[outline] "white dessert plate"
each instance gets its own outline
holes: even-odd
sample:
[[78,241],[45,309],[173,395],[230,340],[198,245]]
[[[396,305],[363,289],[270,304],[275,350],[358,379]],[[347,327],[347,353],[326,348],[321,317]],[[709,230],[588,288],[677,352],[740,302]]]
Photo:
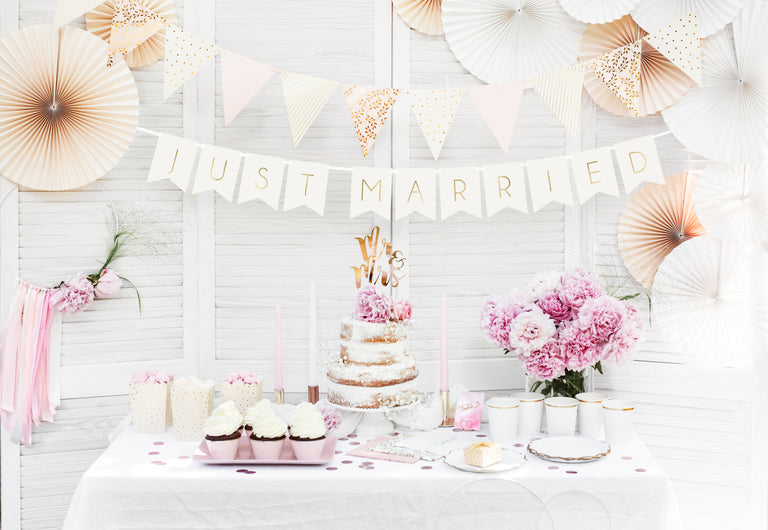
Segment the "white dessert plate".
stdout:
[[233,460],[220,460],[212,459],[206,441],[202,441],[193,455],[193,458],[205,464],[246,465],[317,465],[327,463],[333,459],[336,444],[337,440],[335,436],[326,436],[325,443],[319,458],[310,460],[308,459],[298,460],[295,455],[290,440],[287,439],[284,444],[279,459],[271,460],[260,460],[254,459],[249,440],[246,436],[241,436],[237,457]]
[[562,463],[584,463],[596,461],[610,453],[610,445],[605,442],[580,436],[557,436],[531,441],[528,445],[528,452],[546,460]]
[[508,471],[517,467],[526,461],[526,457],[521,453],[516,451],[502,450],[502,457],[501,461],[487,467],[480,467],[472,465],[466,463],[464,459],[463,449],[453,451],[444,457],[445,463],[460,470],[465,471],[479,473],[495,473]]

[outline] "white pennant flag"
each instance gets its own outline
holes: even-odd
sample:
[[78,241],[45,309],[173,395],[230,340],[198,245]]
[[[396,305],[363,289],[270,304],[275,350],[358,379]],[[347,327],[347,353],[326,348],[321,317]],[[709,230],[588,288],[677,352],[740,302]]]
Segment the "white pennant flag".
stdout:
[[164,100],[172,94],[200,69],[203,65],[214,58],[217,48],[215,44],[207,42],[195,35],[185,31],[173,24],[168,24],[166,28],[166,49],[164,75]]
[[581,99],[584,77],[583,67],[578,63],[563,69],[543,74],[533,79],[533,87],[560,121],[571,136],[575,136],[578,128],[578,122],[581,110]]
[[327,164],[310,162],[290,161],[286,179],[286,187],[283,211],[287,211],[302,206],[306,206],[320,215],[324,215],[329,167]]
[[456,110],[461,100],[463,93],[461,89],[430,89],[409,91],[410,105],[412,110],[426,139],[434,159],[438,159],[445,139],[453,122]]
[[189,181],[196,160],[198,144],[194,141],[166,134],[160,134],[148,175],[147,181],[151,182],[168,179],[183,191],[187,191]]
[[701,45],[697,14],[693,12],[673,23],[661,28],[652,34],[645,37],[646,42],[655,48],[681,70],[698,84],[702,85],[701,52]]
[[524,171],[521,163],[515,162],[511,163],[487,166],[483,169],[487,216],[489,217],[508,207],[524,213],[528,212]]
[[352,168],[350,199],[350,219],[366,212],[370,211],[389,220],[391,208],[392,182],[392,170],[386,169],[363,167]]
[[281,79],[294,145],[297,146],[338,85],[337,82],[315,77],[288,72],[280,72]]
[[458,212],[463,211],[480,218],[482,214],[481,205],[481,197],[479,168],[474,167],[442,168],[439,173],[440,189],[441,221]]
[[654,138],[649,135],[616,144],[614,147],[626,194],[628,194],[644,181],[664,184],[665,180],[655,143]]
[[436,191],[435,169],[399,169],[396,174],[395,201],[396,220],[399,220],[413,213],[418,213],[434,221],[436,217]]
[[554,157],[550,158],[527,161],[527,171],[534,213],[553,201],[569,206],[573,205],[568,166],[564,157]]
[[282,189],[285,160],[274,157],[252,154],[246,154],[241,179],[241,183],[237,202],[241,204],[252,200],[259,199],[277,211],[280,195]]
[[579,203],[583,204],[598,192],[615,196],[619,195],[617,182],[610,150],[607,146],[574,154],[571,162]]
[[54,25],[55,29],[64,25],[87,12],[92,10],[104,2],[102,0],[58,0]]
[[241,152],[212,145],[204,145],[202,151],[197,169],[193,190],[194,194],[206,191],[213,190],[223,196],[227,201],[232,202],[241,161]]

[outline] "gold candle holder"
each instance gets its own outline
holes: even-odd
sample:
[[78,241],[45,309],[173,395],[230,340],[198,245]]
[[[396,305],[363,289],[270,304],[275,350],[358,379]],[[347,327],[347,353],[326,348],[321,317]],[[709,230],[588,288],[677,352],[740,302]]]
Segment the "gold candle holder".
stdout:
[[274,397],[273,400],[275,404],[280,405],[284,404],[284,390],[282,389],[275,389],[274,393]]
[[449,391],[440,391],[440,397],[442,404],[443,420],[440,426],[443,427],[454,427],[454,418],[449,418],[449,410],[450,406]]
[[308,401],[313,404],[316,404],[319,400],[319,386],[315,385],[316,386],[308,386]]

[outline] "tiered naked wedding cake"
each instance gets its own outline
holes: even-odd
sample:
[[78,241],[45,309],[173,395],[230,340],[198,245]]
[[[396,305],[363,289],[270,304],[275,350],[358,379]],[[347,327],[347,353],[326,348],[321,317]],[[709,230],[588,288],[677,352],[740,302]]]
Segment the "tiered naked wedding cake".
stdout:
[[415,360],[406,353],[406,324],[410,319],[412,306],[405,300],[393,304],[389,297],[371,284],[358,290],[354,315],[341,321],[341,346],[339,356],[330,362],[328,368],[328,398],[330,402],[344,406],[370,409],[395,407],[410,404],[418,399],[415,380],[418,374]]

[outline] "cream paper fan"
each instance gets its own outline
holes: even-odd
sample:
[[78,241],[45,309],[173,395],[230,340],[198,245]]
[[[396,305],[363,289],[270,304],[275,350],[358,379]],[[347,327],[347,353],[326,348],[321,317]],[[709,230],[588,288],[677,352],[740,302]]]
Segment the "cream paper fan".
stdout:
[[745,0],[643,0],[631,12],[632,17],[642,28],[651,33],[674,21],[684,17],[689,13],[697,12],[700,25],[700,36],[705,37],[711,35],[724,27],[737,16],[745,4]]
[[80,187],[103,176],[119,161],[128,148],[135,132],[139,111],[136,85],[129,69],[123,62],[106,69],[107,43],[89,33],[71,26],[65,26],[57,30],[51,25],[29,26],[0,40],[0,174],[21,185],[38,190],[62,190]]
[[392,0],[394,7],[401,19],[413,29],[425,34],[432,35],[443,35],[443,30],[442,19],[441,0]]
[[561,5],[567,13],[578,20],[586,23],[601,24],[613,21],[627,14],[638,4],[639,0],[559,0]]
[[709,235],[695,239],[673,250],[659,267],[652,293],[652,311],[654,320],[681,350],[703,361],[730,362],[747,359],[764,348],[768,323],[768,277],[765,273],[765,253],[758,247],[732,246]]
[[[125,61],[131,68],[149,65],[157,61],[165,55],[165,28],[155,34],[125,56]],[[111,35],[111,27],[115,4],[114,0],[108,0],[91,11],[87,12],[85,16],[87,30],[97,36],[108,42]],[[144,5],[165,19],[168,23],[177,24],[178,16],[174,0],[144,0]]]
[[[643,40],[640,75],[639,116],[654,114],[678,101],[693,85],[694,81],[657,50]],[[603,54],[642,39],[648,34],[634,22],[630,16],[625,16],[618,20],[607,24],[589,25],[581,42],[579,60],[583,62],[589,61]],[[614,92],[589,69],[585,69],[584,86],[591,98],[603,108],[611,113],[622,116],[634,116],[633,112],[618,98]]]
[[657,269],[667,255],[675,248],[690,239],[706,233],[695,213],[693,201],[693,192],[697,177],[687,173],[681,173],[665,177],[666,185],[651,183],[644,186],[629,200],[620,218],[618,229],[618,242],[620,254],[628,271],[640,284],[649,289],[653,284]]
[[702,58],[702,85],[694,87],[675,105],[663,111],[662,115],[670,130],[680,142],[693,151],[708,158],[722,162],[745,163],[768,159],[768,77],[766,40],[757,38],[761,28],[768,27],[768,2],[759,2],[745,8],[733,23],[734,51],[728,27],[703,41]]
[[718,239],[738,244],[760,244],[768,241],[768,162],[763,161],[750,165],[731,165],[719,163],[711,163],[700,173],[694,192],[694,201],[696,213],[704,227]]
[[455,56],[470,73],[489,83],[495,83],[526,79],[571,65],[576,61],[578,47],[585,25],[569,16],[556,0],[442,0],[443,25],[447,42]]

